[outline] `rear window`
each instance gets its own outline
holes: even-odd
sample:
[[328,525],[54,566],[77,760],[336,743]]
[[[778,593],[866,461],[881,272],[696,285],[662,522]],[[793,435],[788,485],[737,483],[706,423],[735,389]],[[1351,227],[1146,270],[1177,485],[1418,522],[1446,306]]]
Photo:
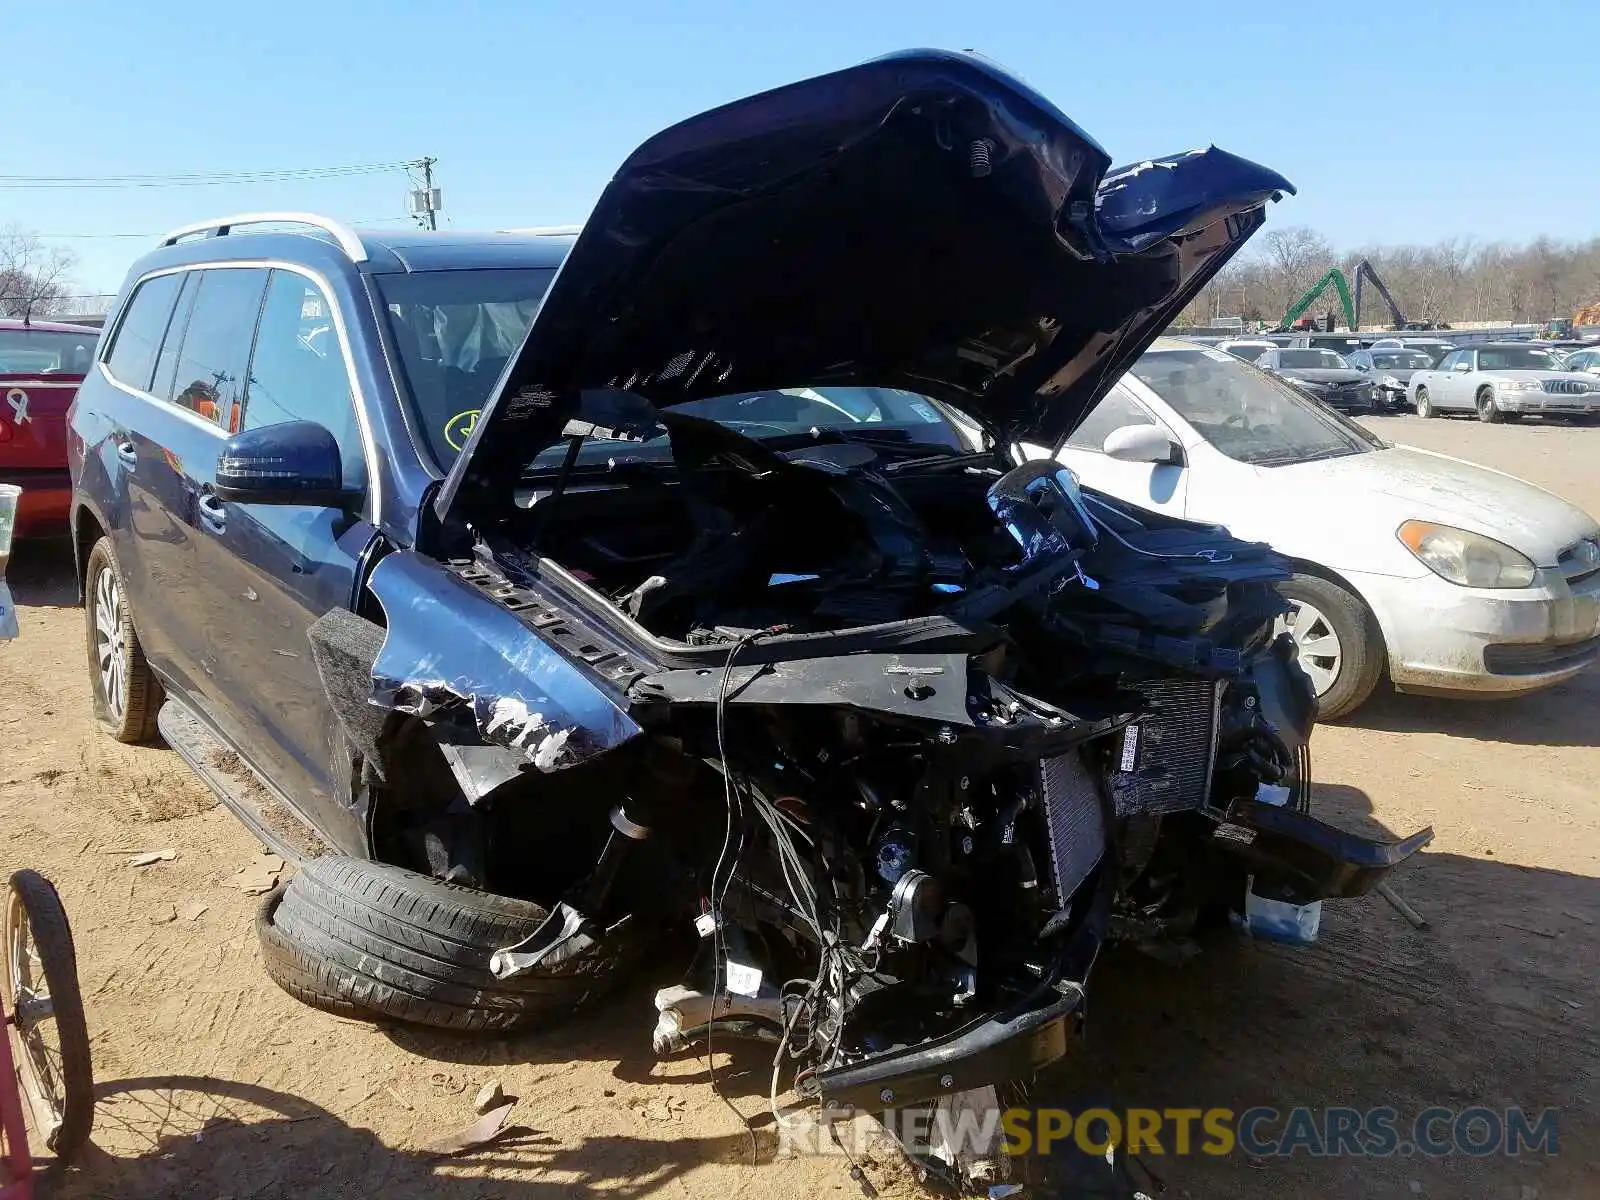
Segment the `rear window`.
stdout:
[[85,374],[91,362],[97,335],[92,333],[63,332],[23,328],[19,329],[0,329],[0,374]]
[[108,370],[120,382],[142,391],[149,391],[153,371],[181,280],[181,275],[169,274],[148,279],[139,284],[129,300],[125,314],[116,331],[106,362]]

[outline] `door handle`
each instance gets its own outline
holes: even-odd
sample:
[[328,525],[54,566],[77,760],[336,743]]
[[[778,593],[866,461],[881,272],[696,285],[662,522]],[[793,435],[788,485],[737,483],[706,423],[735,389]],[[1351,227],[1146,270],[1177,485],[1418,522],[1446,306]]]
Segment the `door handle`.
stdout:
[[201,521],[211,532],[220,534],[225,532],[226,520],[226,509],[222,501],[210,492],[202,492],[198,499],[198,513]]
[[131,468],[137,466],[137,454],[135,444],[130,440],[117,443],[115,448],[117,456],[122,463]]

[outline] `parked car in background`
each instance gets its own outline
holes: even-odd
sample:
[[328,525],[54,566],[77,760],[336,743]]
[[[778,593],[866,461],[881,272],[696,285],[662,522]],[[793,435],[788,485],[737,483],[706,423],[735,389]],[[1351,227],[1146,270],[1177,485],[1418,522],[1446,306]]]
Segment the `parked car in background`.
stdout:
[[1344,355],[1364,347],[1370,339],[1357,334],[1343,333],[1312,333],[1295,335],[1283,344],[1290,348],[1330,350],[1339,354]]
[[1376,381],[1350,364],[1342,355],[1331,350],[1306,348],[1275,348],[1256,359],[1256,365],[1287,380],[1322,402],[1345,411],[1368,411],[1374,406],[1378,392]]
[[1408,382],[1414,371],[1431,368],[1434,360],[1426,351],[1409,349],[1396,343],[1392,348],[1375,344],[1370,350],[1356,351],[1347,357],[1350,366],[1364,375],[1369,381],[1373,381],[1375,401],[1378,407],[1391,411],[1409,408]]
[[1527,692],[1567,680],[1600,658],[1600,527],[1591,516],[1551,493],[1500,472],[1423,450],[1393,445],[1268,375],[1221,354],[1178,341],[1157,341],[1070,436],[1060,457],[1088,487],[1185,519],[1224,524],[1239,536],[1268,542],[1296,562],[1296,576],[1282,588],[1296,609],[1285,624],[1297,637],[1300,661],[1317,687],[1324,718],[1350,713],[1368,697],[1386,675],[1400,691],[1486,696]]
[[1218,343],[1216,348],[1244,361],[1254,362],[1263,354],[1278,348],[1279,343],[1262,338],[1243,338],[1239,339],[1227,339]]
[[1571,370],[1560,354],[1545,347],[1516,342],[1482,343],[1454,350],[1431,369],[1415,371],[1408,384],[1410,399],[1418,416],[1429,417],[1457,412],[1475,413],[1481,421],[1492,423],[1529,415],[1576,417],[1590,420],[1600,416],[1600,381],[1580,370]]
[[71,491],[67,457],[67,411],[90,364],[99,335],[98,329],[51,322],[0,319],[0,483],[18,484],[22,489],[13,536],[18,538],[67,533]]
[[1421,351],[1428,354],[1435,365],[1440,358],[1456,349],[1457,343],[1442,339],[1405,337],[1400,340],[1401,344],[1408,349]]
[[1600,346],[1591,346],[1576,350],[1567,355],[1563,365],[1567,371],[1576,371],[1600,377]]

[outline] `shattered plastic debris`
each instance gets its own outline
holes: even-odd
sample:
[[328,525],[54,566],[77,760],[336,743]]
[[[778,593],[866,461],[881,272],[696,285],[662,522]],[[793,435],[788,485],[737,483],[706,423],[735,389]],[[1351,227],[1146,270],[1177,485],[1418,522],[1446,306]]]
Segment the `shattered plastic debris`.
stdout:
[[136,855],[128,860],[127,866],[137,868],[146,867],[160,862],[173,861],[177,856],[177,851],[173,849],[146,852]]
[[474,1109],[482,1115],[506,1102],[506,1096],[499,1080],[491,1080],[484,1084],[475,1097]]
[[492,1143],[508,1132],[507,1123],[516,1101],[507,1101],[492,1109],[467,1126],[442,1136],[419,1148],[418,1153],[429,1158],[454,1157]]
[[226,885],[240,890],[247,895],[259,895],[271,890],[276,884],[285,864],[282,858],[274,854],[267,854],[246,865],[225,881]]

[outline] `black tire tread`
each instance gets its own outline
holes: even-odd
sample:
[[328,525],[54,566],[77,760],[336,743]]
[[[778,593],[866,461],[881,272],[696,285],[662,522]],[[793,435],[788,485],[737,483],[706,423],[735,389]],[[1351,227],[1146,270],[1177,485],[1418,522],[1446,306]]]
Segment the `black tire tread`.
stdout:
[[92,1058],[77,970],[75,947],[65,909],[53,884],[39,872],[25,869],[11,874],[8,887],[18,892],[31,929],[31,938],[38,951],[53,1008],[53,1017],[61,1048],[63,1122],[49,1139],[49,1149],[63,1162],[71,1158],[87,1139],[92,1129],[95,1103]]
[[267,973],[286,991],[305,1002],[347,1016],[388,1018],[409,1023],[468,1032],[519,1029],[566,1015],[604,994],[630,968],[639,946],[622,930],[596,951],[553,970],[527,972],[501,982],[487,969],[492,950],[525,939],[544,919],[547,910],[533,903],[448,883],[382,863],[330,856],[311,861],[262,903],[257,922]]

